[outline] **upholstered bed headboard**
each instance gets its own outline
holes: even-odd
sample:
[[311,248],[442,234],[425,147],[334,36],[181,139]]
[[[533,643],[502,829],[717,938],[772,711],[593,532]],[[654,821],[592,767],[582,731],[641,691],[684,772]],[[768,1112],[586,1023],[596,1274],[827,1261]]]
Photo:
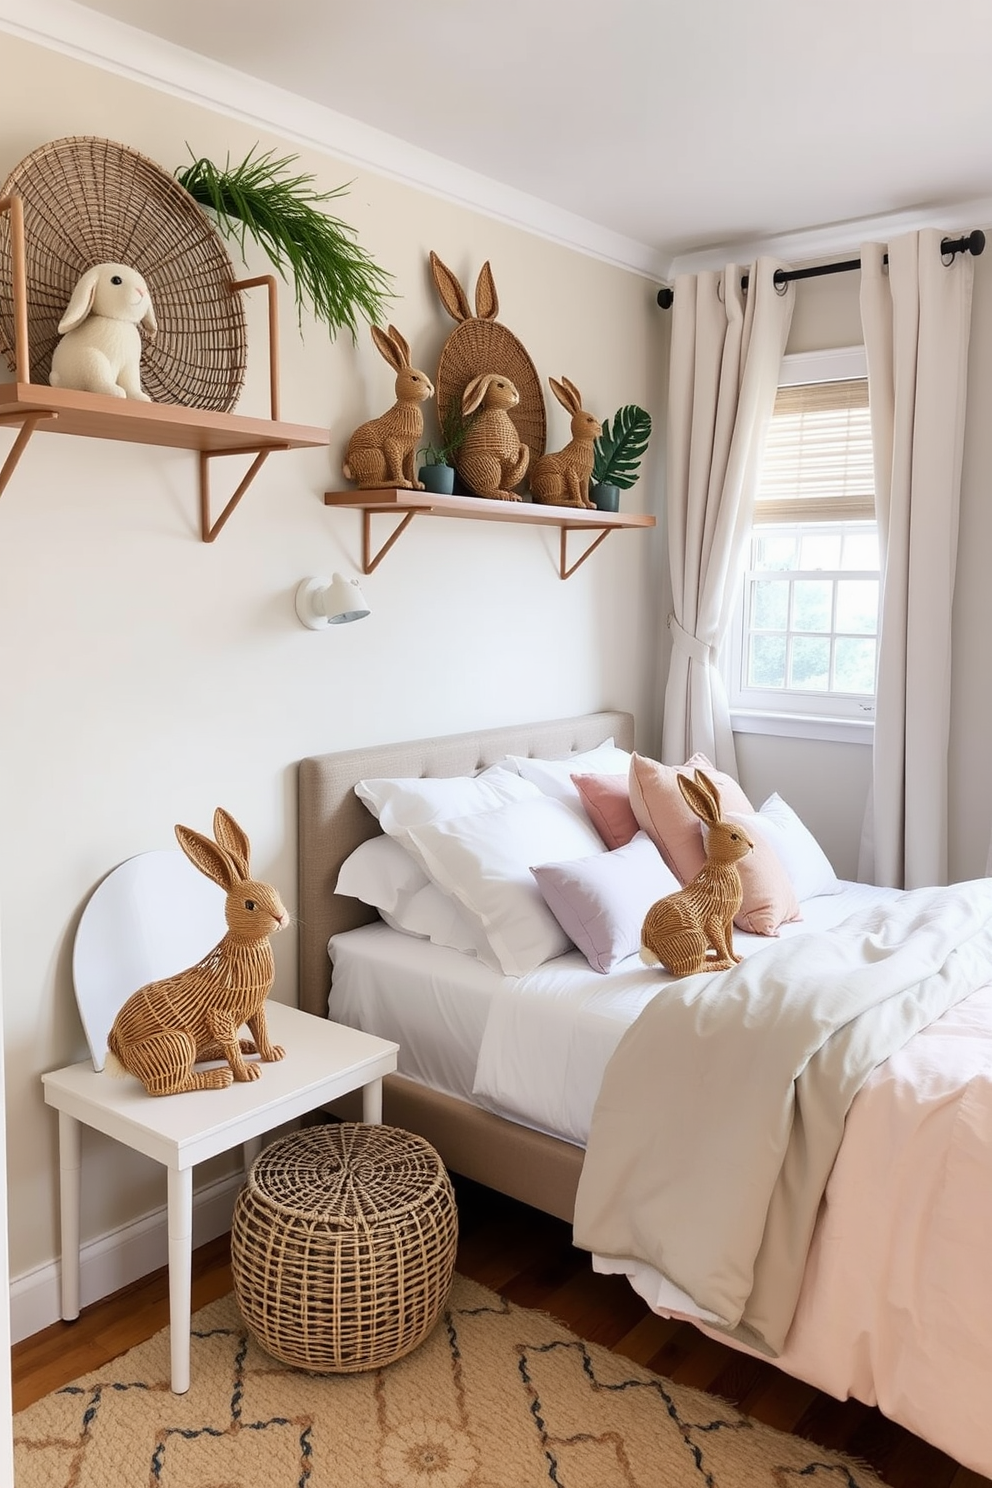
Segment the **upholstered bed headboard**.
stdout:
[[510,754],[562,759],[572,752],[589,750],[613,735],[619,748],[634,748],[634,720],[627,712],[607,711],[572,718],[525,725],[516,725],[310,757],[300,762],[298,803],[300,1007],[325,1017],[331,975],[326,945],[331,935],[376,919],[376,912],[353,898],[335,895],[334,889],[342,862],[359,844],[380,831],[377,822],[354,793],[353,786],[362,778],[470,775]]

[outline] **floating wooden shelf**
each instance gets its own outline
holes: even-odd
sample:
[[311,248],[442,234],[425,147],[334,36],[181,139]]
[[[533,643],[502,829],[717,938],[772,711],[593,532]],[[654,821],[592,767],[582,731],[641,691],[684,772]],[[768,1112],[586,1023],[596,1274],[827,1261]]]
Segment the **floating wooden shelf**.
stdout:
[[[561,579],[569,578],[612,531],[621,529],[654,527],[656,522],[655,516],[624,513],[613,513],[526,502],[510,502],[469,496],[445,495],[395,488],[379,488],[325,493],[324,500],[327,506],[360,510],[363,514],[363,572],[371,573],[415,517],[422,515],[481,521],[497,521],[556,527],[561,529],[559,571]],[[394,514],[401,519],[389,537],[373,555],[371,527],[372,515],[377,514]],[[568,563],[567,546],[569,533],[594,534],[593,540],[573,563]]]
[[[258,418],[200,410],[18,382],[0,385],[0,425],[20,422],[21,429],[0,472],[1,494],[34,430],[198,451],[200,475],[201,535],[204,541],[213,541],[267,457],[272,451],[328,445],[329,431]],[[215,522],[210,519],[209,460],[222,455],[254,455],[249,471]]]
[[[35,430],[192,450],[199,454],[201,536],[204,542],[213,541],[272,451],[327,446],[330,432],[321,428],[283,423],[279,418],[277,299],[275,277],[267,275],[232,283],[231,293],[262,285],[268,292],[270,419],[264,419],[31,384],[25,273],[23,204],[19,196],[0,198],[0,210],[10,213],[16,381],[0,385],[0,425],[20,424],[19,432],[0,470],[1,495]],[[215,522],[210,517],[209,461],[225,455],[254,455],[253,463]]]

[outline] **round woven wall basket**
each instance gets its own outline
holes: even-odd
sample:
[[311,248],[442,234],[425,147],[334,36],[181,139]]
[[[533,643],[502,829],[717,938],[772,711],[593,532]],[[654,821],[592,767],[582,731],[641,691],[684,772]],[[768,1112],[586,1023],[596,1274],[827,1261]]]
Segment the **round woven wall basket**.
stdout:
[[404,1356],[424,1340],[438,1321],[451,1285],[457,1241],[457,1211],[450,1179],[435,1149],[422,1137],[391,1126],[344,1123],[314,1126],[276,1141],[256,1158],[236,1202],[232,1226],[232,1270],[236,1297],[247,1326],[265,1350],[284,1363],[316,1373],[350,1373],[382,1367]]
[[[153,401],[219,412],[230,412],[239,397],[246,370],[246,323],[241,297],[231,287],[235,277],[231,260],[216,229],[191,195],[151,160],[114,141],[91,137],[69,137],[50,142],[23,159],[0,189],[0,196],[20,194],[24,204],[31,381],[47,385],[52,352],[59,339],[58,326],[80,275],[97,263],[119,262],[139,270],[148,284],[159,328],[153,340],[142,329],[141,383]],[[0,214],[0,350],[14,372],[14,316],[9,213]]]
[[[507,377],[516,387],[520,397],[519,404],[508,412],[521,440],[530,450],[529,468],[544,451],[546,440],[546,409],[539,375],[527,352],[515,335],[499,322],[474,318],[458,326],[450,335],[441,353],[436,378],[437,408],[442,419],[452,400],[460,407],[463,390],[474,377],[491,372]],[[454,453],[453,462],[459,469],[458,453]]]

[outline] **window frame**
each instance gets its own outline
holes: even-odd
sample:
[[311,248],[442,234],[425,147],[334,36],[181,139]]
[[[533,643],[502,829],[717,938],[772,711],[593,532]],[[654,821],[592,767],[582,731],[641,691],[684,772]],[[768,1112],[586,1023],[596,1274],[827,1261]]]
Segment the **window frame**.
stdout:
[[[754,522],[747,535],[747,545],[739,576],[738,589],[724,652],[724,669],[732,729],[738,732],[871,744],[873,738],[875,697],[862,694],[818,694],[800,697],[795,690],[785,694],[776,690],[746,689],[742,687],[746,620],[748,559]],[[783,359],[779,387],[867,378],[866,352],[862,345],[786,355]],[[781,525],[794,529],[798,523],[788,518]]]

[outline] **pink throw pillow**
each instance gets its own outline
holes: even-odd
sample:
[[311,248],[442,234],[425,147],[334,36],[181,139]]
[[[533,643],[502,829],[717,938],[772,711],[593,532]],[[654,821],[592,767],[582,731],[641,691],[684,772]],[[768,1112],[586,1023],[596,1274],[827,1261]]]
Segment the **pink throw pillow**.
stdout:
[[631,841],[640,828],[631,806],[627,775],[573,774],[570,778],[578,791],[586,812],[608,849],[613,850],[624,846]]
[[[705,852],[702,823],[686,803],[677,784],[678,774],[692,775],[696,768],[702,769],[718,790],[722,811],[753,814],[754,809],[739,784],[728,775],[716,769],[704,755],[696,753],[681,767],[666,766],[635,753],[630,766],[629,793],[631,808],[640,827],[646,831],[683,885],[691,881],[705,864]],[[755,840],[754,850],[738,863],[744,898],[734,924],[743,930],[762,935],[776,935],[780,924],[801,918],[798,902],[790,882],[773,848],[767,842]]]

